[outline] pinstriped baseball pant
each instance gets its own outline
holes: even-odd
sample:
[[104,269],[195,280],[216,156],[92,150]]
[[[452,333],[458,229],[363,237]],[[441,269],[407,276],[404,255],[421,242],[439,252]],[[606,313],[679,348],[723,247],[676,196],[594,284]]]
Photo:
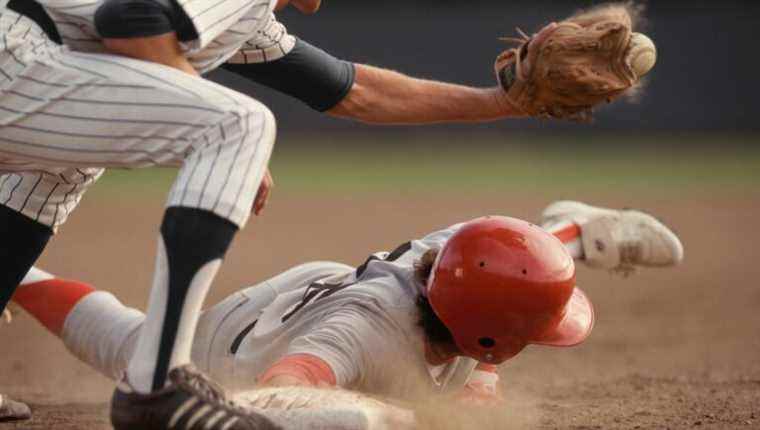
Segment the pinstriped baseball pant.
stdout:
[[181,206],[208,210],[240,226],[245,224],[272,150],[276,134],[274,117],[264,105],[248,97],[213,83],[164,66],[115,56],[72,52],[49,41],[35,24],[21,16],[6,10],[0,20],[0,91],[0,172],[0,203],[53,228],[63,223],[90,184],[108,167],[133,168],[156,166],[181,166],[168,200],[168,206]]

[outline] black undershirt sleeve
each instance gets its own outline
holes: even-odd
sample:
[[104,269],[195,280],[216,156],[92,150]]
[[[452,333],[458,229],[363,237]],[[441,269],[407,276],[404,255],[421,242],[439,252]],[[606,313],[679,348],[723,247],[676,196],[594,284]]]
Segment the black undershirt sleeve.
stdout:
[[29,0],[10,0],[6,7],[33,20],[40,26],[50,39],[59,44],[62,44],[62,40],[56,28],[55,24],[39,3]]
[[318,48],[313,46],[298,38],[294,48],[282,58],[273,61],[262,63],[237,64],[227,63],[222,68],[300,100],[315,110],[323,112],[332,108],[345,98],[352,88],[355,78],[355,68],[353,63],[341,60]]
[[193,23],[176,0],[105,0],[96,10],[94,20],[97,31],[102,38],[135,38],[155,36],[176,32],[179,41],[188,41],[197,39],[198,35]]

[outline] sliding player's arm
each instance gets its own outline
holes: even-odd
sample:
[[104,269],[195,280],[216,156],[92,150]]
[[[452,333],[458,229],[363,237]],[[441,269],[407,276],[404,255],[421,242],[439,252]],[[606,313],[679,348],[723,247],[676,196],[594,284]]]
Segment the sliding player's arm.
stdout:
[[499,387],[499,378],[497,366],[484,363],[479,363],[460,392],[456,396],[461,401],[470,404],[479,405],[483,406],[501,402],[504,400]]
[[372,369],[373,363],[381,361],[387,339],[395,337],[393,325],[379,304],[369,301],[365,303],[350,303],[342,306],[317,325],[307,334],[293,340],[284,356],[258,377],[257,384],[264,386],[303,385],[310,386],[336,386],[345,387],[361,379]]

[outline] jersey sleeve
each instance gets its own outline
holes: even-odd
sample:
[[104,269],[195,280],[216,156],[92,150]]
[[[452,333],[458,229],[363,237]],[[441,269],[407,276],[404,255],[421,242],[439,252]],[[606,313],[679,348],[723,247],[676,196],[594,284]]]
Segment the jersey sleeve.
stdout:
[[196,52],[204,49],[225,32],[241,32],[249,34],[255,34],[257,30],[262,29],[269,22],[273,10],[276,4],[276,0],[232,0],[212,3],[192,0],[174,0],[188,18],[195,31],[197,38],[193,40],[184,42],[184,47],[191,52]]
[[297,38],[289,33],[286,27],[280,22],[279,22],[274,14],[270,14],[265,22],[260,29],[254,33],[246,32],[246,38],[234,55],[228,58],[227,62],[231,64],[257,64],[275,61],[282,58],[290,53],[294,48],[296,44]]
[[430,249],[441,249],[451,236],[459,230],[465,223],[458,223],[441,230],[433,232],[418,240],[419,243]]
[[307,334],[293,339],[285,355],[305,354],[315,356],[328,364],[334,373],[336,385],[343,387],[347,387],[360,381],[368,375],[376,364],[385,362],[383,356],[392,350],[385,348],[389,339],[394,339],[399,336],[393,322],[388,315],[376,302],[354,303],[343,306],[335,313],[327,317]]
[[332,108],[345,98],[353,86],[355,79],[355,68],[353,63],[341,60],[322,50],[300,39],[292,39],[283,31],[273,31],[271,37],[253,42],[249,41],[235,56],[222,67],[229,71],[298,99],[316,111],[323,112]]
[[296,354],[283,357],[274,364],[258,378],[257,382],[262,385],[266,385],[271,381],[281,376],[286,376],[299,381],[302,385],[317,386],[336,386],[336,380],[334,372],[330,365],[320,358],[310,354]]

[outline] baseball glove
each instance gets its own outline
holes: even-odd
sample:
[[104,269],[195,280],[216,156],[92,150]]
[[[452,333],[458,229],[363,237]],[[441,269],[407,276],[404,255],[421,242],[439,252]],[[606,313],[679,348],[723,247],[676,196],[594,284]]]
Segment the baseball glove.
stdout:
[[507,100],[516,110],[530,116],[563,119],[585,122],[591,121],[593,108],[599,104],[612,101],[637,85],[641,76],[649,71],[654,64],[653,56],[650,64],[636,71],[631,63],[632,36],[640,33],[633,33],[632,10],[629,5],[613,4],[580,13],[561,22],[550,24],[531,38],[519,30],[521,38],[507,38],[503,40],[517,43],[516,47],[506,50],[498,56],[495,66],[497,78]]

